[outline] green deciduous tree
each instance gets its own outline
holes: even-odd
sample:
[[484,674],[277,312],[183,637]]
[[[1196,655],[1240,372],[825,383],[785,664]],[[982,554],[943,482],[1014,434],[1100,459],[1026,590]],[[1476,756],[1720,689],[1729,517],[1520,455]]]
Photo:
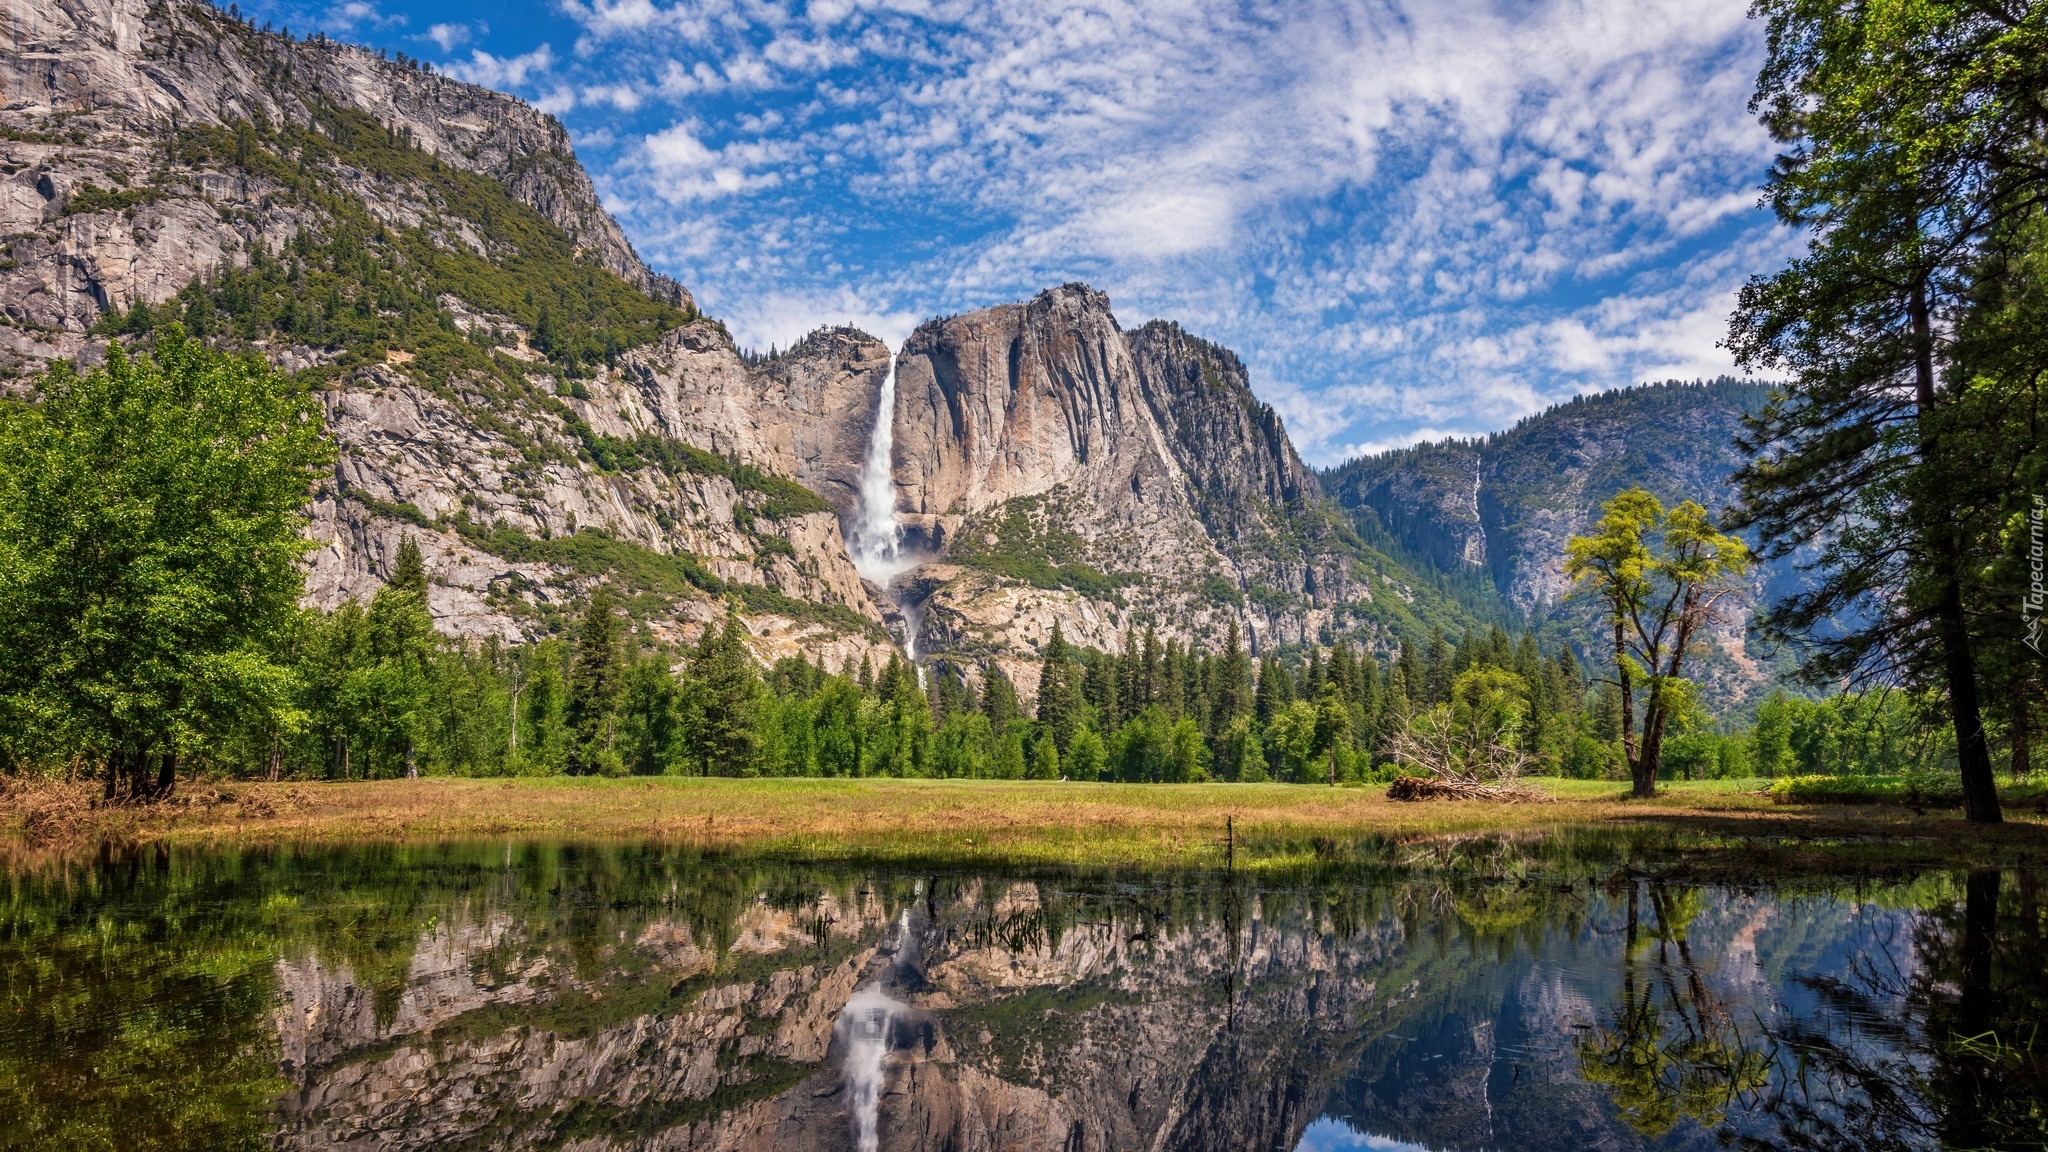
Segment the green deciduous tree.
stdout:
[[319,466],[329,458],[318,410],[305,389],[257,360],[209,352],[172,328],[136,359],[111,344],[105,365],[81,376],[60,362],[36,383],[36,402],[0,404],[0,705],[12,739],[83,750],[106,765],[108,791],[123,772],[143,791],[151,756],[167,786],[174,756],[239,725],[276,717],[293,706],[292,676],[275,655],[296,619],[305,498]]
[[[1616,683],[1620,693],[1620,733],[1636,796],[1653,796],[1662,745],[1685,660],[1748,565],[1748,550],[1741,540],[1716,530],[1704,508],[1688,500],[1667,512],[1647,491],[1632,487],[1608,501],[1594,533],[1568,541],[1564,572],[1584,592],[1600,599],[1611,630]],[[1643,687],[1640,735],[1637,730],[1636,691]]]

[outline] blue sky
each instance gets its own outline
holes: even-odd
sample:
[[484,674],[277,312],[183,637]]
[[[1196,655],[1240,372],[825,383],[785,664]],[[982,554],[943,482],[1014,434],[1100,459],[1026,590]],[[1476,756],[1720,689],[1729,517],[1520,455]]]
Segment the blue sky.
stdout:
[[606,201],[650,263],[684,281],[746,346],[786,344],[817,324],[851,321],[897,344],[920,319],[1017,299],[1075,278],[1107,291],[1126,327],[1162,316],[1237,350],[1311,462],[1328,465],[1365,450],[1495,429],[1578,392],[1731,370],[1720,340],[1737,285],[1787,258],[1793,240],[1755,205],[1773,147],[1745,109],[1763,46],[1743,0],[1382,0],[779,0],[561,0],[515,5],[379,0],[313,5],[257,0],[243,7],[263,20],[407,52],[451,74],[516,94],[563,118]]

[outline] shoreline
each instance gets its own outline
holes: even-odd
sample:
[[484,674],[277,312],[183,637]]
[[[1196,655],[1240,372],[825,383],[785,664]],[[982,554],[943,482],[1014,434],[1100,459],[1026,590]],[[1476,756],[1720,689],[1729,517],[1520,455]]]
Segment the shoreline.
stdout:
[[1277,867],[1345,857],[1363,840],[1383,845],[1504,834],[1540,835],[1568,828],[1688,836],[1719,844],[1711,870],[1739,876],[1744,858],[1764,865],[1787,856],[1857,872],[1953,867],[2036,866],[2048,859],[2048,818],[2016,805],[2003,826],[1971,826],[1956,812],[1898,806],[1781,805],[1729,781],[1675,782],[1649,801],[1627,799],[1625,783],[1533,780],[1554,799],[1536,803],[1388,800],[1383,787],[1205,784],[1178,785],[870,779],[590,778],[434,778],[356,782],[183,782],[166,802],[99,807],[94,784],[20,784],[0,795],[0,849],[15,865],[118,848],[225,849],[499,839],[675,843],[713,850],[837,859],[1038,867]]

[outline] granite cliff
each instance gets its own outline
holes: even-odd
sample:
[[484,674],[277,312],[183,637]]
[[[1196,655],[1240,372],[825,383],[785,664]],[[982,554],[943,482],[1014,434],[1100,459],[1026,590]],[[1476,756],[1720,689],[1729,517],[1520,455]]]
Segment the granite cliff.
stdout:
[[1029,689],[1029,659],[1058,620],[1069,640],[1108,649],[1130,628],[1157,627],[1163,636],[1218,645],[1232,619],[1256,648],[1350,637],[1383,649],[1425,621],[1450,622],[1447,603],[1357,536],[1298,458],[1276,413],[1252,393],[1247,369],[1232,353],[1161,321],[1124,331],[1103,293],[1073,283],[1019,303],[929,322],[912,335],[899,355],[893,474],[909,546],[931,560],[899,580],[899,594],[918,607],[920,650],[1002,658]]
[[[1236,355],[1162,320],[1125,330],[1104,295],[1080,284],[920,326],[895,359],[896,407],[878,411],[892,357],[883,342],[853,329],[823,329],[773,357],[744,356],[682,286],[649,270],[599,201],[560,123],[517,100],[355,47],[258,30],[213,8],[180,0],[54,0],[0,10],[0,374],[19,382],[56,358],[95,362],[111,340],[142,345],[172,322],[300,373],[320,392],[340,454],[332,477],[312,494],[309,601],[325,608],[374,592],[409,535],[426,555],[436,624],[453,635],[527,639],[558,630],[598,580],[615,581],[650,631],[678,641],[737,604],[764,659],[803,652],[836,665],[903,640],[972,665],[999,660],[1030,696],[1037,654],[1057,621],[1076,643],[1115,648],[1133,628],[1217,646],[1233,621],[1254,651],[1346,637],[1383,651],[1437,626],[1455,635],[1477,618],[1559,617],[1562,544],[1618,486],[1643,482],[1662,495],[1714,499],[1735,461],[1727,442],[1753,389],[1731,383],[1632,392],[1578,402],[1482,442],[1421,446],[1318,474],[1305,466]],[[893,504],[913,566],[884,588],[862,580],[846,547],[864,515],[861,475],[880,418],[891,420]]]

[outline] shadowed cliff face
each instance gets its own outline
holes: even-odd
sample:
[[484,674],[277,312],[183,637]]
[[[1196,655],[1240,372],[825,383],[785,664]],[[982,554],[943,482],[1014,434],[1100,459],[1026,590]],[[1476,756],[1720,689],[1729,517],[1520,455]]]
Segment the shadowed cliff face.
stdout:
[[1077,642],[1111,648],[1136,621],[1154,622],[1166,636],[1218,643],[1232,618],[1259,643],[1301,641],[1329,632],[1385,643],[1393,621],[1374,608],[1376,577],[1397,588],[1392,566],[1363,547],[1325,505],[1316,479],[1300,462],[1275,411],[1254,398],[1246,369],[1233,354],[1160,321],[1126,333],[1118,324],[1106,295],[1072,284],[1019,303],[927,323],[909,339],[899,359],[894,456],[899,505],[912,538],[941,561],[910,577],[910,595],[928,597],[923,649],[995,654],[1014,660],[1013,676],[1030,688],[1029,659],[1057,622]]

